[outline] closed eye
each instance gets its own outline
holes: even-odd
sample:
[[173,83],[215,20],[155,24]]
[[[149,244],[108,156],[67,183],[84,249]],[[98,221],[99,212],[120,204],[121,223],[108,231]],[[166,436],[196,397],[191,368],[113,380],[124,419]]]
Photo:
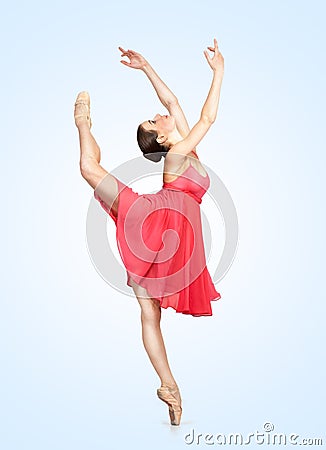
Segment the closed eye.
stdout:
[[156,124],[156,121],[154,120],[149,120],[147,121],[151,124]]

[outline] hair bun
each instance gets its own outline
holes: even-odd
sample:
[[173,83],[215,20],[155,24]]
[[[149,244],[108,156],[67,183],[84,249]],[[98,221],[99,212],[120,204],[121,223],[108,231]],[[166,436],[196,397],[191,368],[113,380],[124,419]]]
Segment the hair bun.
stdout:
[[153,153],[149,153],[145,154],[144,152],[143,156],[148,159],[154,162],[158,162],[161,161],[163,155],[164,158],[167,152],[155,152]]

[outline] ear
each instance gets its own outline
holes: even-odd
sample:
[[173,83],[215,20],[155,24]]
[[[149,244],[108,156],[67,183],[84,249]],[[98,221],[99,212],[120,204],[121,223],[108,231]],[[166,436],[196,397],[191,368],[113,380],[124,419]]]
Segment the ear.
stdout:
[[156,138],[156,141],[160,144],[162,144],[166,142],[167,141],[167,137],[166,137],[163,135],[159,136]]

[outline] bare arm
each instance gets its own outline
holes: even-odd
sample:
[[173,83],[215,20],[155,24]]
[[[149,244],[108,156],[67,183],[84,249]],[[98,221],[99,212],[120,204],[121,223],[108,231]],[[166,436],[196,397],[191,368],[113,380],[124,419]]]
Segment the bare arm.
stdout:
[[122,56],[126,56],[130,59],[130,63],[121,59],[121,63],[129,67],[142,70],[150,81],[156,92],[158,97],[163,105],[169,112],[169,114],[174,116],[178,130],[183,137],[185,137],[189,134],[190,130],[187,120],[179,103],[177,98],[155,71],[146,59],[140,54],[132,50],[125,50],[119,46],[119,50],[122,52]]
[[222,82],[224,73],[224,59],[221,53],[219,52],[216,39],[214,39],[214,47],[207,47],[210,51],[214,52],[214,56],[210,59],[206,50],[204,53],[206,58],[213,71],[213,78],[207,98],[202,109],[200,118],[199,120],[184,139],[176,144],[170,149],[169,153],[177,153],[185,155],[191,152],[205,136],[209,129],[216,119]]
[[176,102],[177,98],[158,75],[150,64],[146,60],[143,66],[142,65],[142,70],[148,78],[153,86],[162,104],[168,109],[169,104]]
[[189,134],[190,130],[187,120],[179,103],[177,98],[161,79],[155,71],[148,62],[143,66],[143,71],[146,75],[152,84],[162,104],[166,107],[169,112],[169,114],[174,116],[178,130],[183,137],[185,137]]

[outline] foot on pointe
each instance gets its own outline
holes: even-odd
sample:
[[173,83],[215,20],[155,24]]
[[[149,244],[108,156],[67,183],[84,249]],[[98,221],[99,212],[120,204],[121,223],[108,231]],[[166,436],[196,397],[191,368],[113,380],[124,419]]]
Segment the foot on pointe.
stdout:
[[92,125],[92,122],[90,116],[90,97],[88,93],[89,92],[83,91],[78,94],[75,104],[74,117],[77,128],[80,124],[86,122],[88,125],[90,129]]

